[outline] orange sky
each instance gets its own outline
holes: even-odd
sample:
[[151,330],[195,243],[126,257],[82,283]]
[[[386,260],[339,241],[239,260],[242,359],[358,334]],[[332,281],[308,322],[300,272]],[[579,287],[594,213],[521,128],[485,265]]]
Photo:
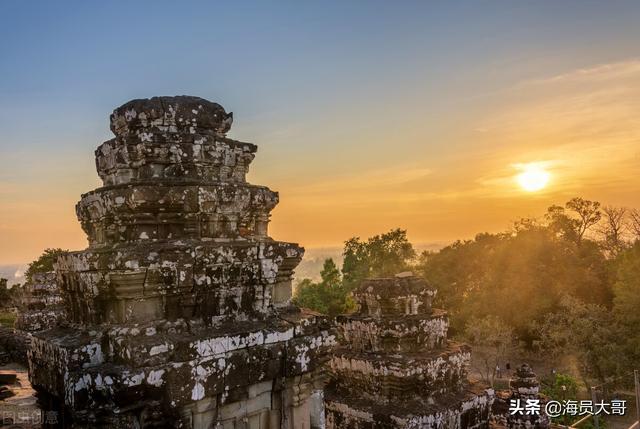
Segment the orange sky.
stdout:
[[[408,229],[410,238],[416,242],[441,241],[472,237],[477,232],[503,230],[520,217],[542,215],[549,205],[563,203],[575,195],[598,200],[605,204],[640,207],[640,182],[637,177],[640,161],[640,60],[630,60],[569,71],[564,74],[520,82],[482,97],[483,111],[472,111],[460,122],[460,117],[453,117],[433,134],[423,130],[403,129],[378,137],[372,132],[353,135],[355,139],[387,142],[374,146],[367,155],[353,153],[347,148],[338,157],[345,160],[360,156],[376,159],[375,166],[363,167],[356,164],[353,170],[321,178],[303,178],[296,184],[289,175],[275,186],[282,191],[282,203],[275,213],[272,230],[275,235],[301,241],[311,246],[335,244],[352,235],[368,236],[398,226]],[[523,192],[514,179],[520,163],[539,162],[552,174],[545,190],[533,193]],[[411,140],[415,142],[410,152],[399,158],[395,151],[397,140]],[[451,150],[429,147],[427,142],[434,139],[447,143]],[[257,176],[267,177],[256,162]],[[330,163],[331,153],[320,161]]]
[[[382,126],[350,129],[342,123],[347,111],[323,118],[323,125],[307,135],[305,145],[285,151],[269,141],[303,138],[295,130],[255,139],[260,148],[248,180],[254,183],[265,184],[280,192],[281,202],[273,214],[271,233],[275,238],[296,241],[310,247],[338,245],[351,236],[369,236],[396,227],[406,228],[413,242],[447,241],[471,237],[477,232],[503,230],[520,217],[541,215],[547,206],[563,202],[576,195],[610,204],[640,207],[640,182],[637,177],[640,155],[640,60],[626,60],[520,82],[477,98],[467,111],[449,116],[442,111],[434,127],[429,126],[434,118],[407,115],[402,126],[395,127],[376,120]],[[50,162],[26,151],[15,151],[16,162],[33,157],[33,161],[23,168],[56,178],[56,182],[36,181],[13,185],[2,184],[0,263],[28,262],[45,247],[82,248],[87,244],[74,215],[74,205],[81,193],[99,185],[91,156],[95,141],[85,151],[64,153],[65,161]],[[533,193],[524,192],[514,181],[518,163],[539,162],[552,174],[546,189]],[[322,144],[333,133],[321,131],[332,126],[344,133],[340,138],[350,144],[339,147]],[[234,126],[233,138],[244,139],[241,119]],[[392,122],[394,111],[387,113]]]

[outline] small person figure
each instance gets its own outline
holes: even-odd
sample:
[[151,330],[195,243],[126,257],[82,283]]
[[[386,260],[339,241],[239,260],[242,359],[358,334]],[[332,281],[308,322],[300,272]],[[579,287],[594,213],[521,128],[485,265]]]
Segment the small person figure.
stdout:
[[501,369],[499,365],[496,365],[496,372],[497,378],[501,378]]

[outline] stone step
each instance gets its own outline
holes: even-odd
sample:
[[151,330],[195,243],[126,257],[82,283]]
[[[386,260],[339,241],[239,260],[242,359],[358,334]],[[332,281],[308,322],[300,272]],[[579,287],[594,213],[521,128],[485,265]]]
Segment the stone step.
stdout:
[[356,392],[346,396],[343,392],[335,392],[331,387],[325,390],[325,396],[326,428],[375,428],[396,429],[419,428],[430,429],[443,428],[472,428],[485,427],[488,420],[495,391],[480,383],[471,383],[458,393],[431,396],[427,398],[416,397],[412,399],[388,402],[383,398],[366,398]]
[[348,389],[356,389],[363,394],[374,396],[385,396],[400,399],[422,394],[428,396],[436,394],[459,391],[467,376],[470,359],[470,349],[465,345],[449,342],[446,346],[438,350],[430,350],[419,353],[394,354],[354,352],[344,348],[337,349],[330,361],[330,371],[337,384]]

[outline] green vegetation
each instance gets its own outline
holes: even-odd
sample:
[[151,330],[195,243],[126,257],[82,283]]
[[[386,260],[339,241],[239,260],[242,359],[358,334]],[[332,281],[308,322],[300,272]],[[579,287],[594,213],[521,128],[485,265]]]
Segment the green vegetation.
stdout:
[[16,317],[16,313],[15,313],[11,311],[0,311],[0,326],[3,326],[11,328],[15,325],[14,324]]
[[53,265],[57,258],[59,256],[69,251],[58,248],[49,248],[44,250],[42,254],[34,261],[29,264],[25,274],[27,281],[31,281],[31,278],[33,274],[53,271],[54,268]]
[[[557,401],[574,400],[578,400],[578,383],[572,376],[565,374],[555,374],[548,384],[543,386],[541,390],[543,394]],[[552,421],[563,425],[570,425],[581,418],[583,416],[573,416],[566,414],[553,418]]]
[[326,259],[321,274],[321,282],[315,283],[308,279],[304,279],[298,286],[296,295],[294,301],[300,306],[313,309],[322,313],[334,315],[351,311],[354,306],[342,281],[340,271],[337,267],[332,259]]
[[364,278],[373,277],[391,276],[399,272],[409,269],[411,260],[415,257],[415,251],[406,236],[406,231],[398,229],[373,237],[363,242],[357,237],[352,238],[345,243],[343,268],[341,272],[332,259],[327,259],[324,264],[320,283],[315,283],[309,279],[304,279],[297,285],[294,301],[297,305],[331,315],[350,312],[355,308],[349,294]]
[[640,223],[640,211],[613,207],[603,207],[597,202],[574,197],[563,206],[554,205],[539,219],[521,219],[508,230],[497,234],[481,233],[472,240],[458,241],[438,251],[425,252],[417,256],[403,229],[397,229],[363,241],[356,237],[345,242],[343,267],[340,273],[331,259],[325,262],[320,283],[306,279],[299,283],[295,297],[295,303],[332,315],[349,311],[354,306],[348,295],[364,277],[388,276],[408,269],[424,277],[438,289],[436,305],[449,310],[453,334],[464,338],[482,351],[487,379],[491,380],[491,372],[506,350],[523,350],[526,354],[544,356],[554,360],[569,355],[576,358],[580,379],[586,387],[608,381],[633,369],[640,360]]
[[516,347],[516,343],[513,329],[499,318],[495,316],[487,316],[481,319],[472,319],[467,325],[464,334],[464,339],[468,341],[473,347],[479,359],[480,366],[475,368],[480,374],[485,381],[495,387],[496,375],[496,367],[502,362],[504,362],[507,352],[512,351]]
[[349,291],[356,287],[364,278],[391,276],[408,269],[412,260],[415,256],[415,252],[406,235],[406,230],[396,229],[387,233],[375,236],[362,243],[358,237],[352,238],[345,242],[344,252],[343,273],[345,286]]

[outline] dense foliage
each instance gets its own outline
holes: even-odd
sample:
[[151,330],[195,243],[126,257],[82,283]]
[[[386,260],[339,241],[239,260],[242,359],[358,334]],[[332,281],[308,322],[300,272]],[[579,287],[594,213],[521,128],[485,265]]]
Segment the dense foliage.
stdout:
[[345,287],[339,270],[332,259],[326,259],[321,273],[321,282],[315,283],[309,279],[305,279],[298,285],[294,301],[297,305],[315,310],[322,313],[334,315],[349,312],[353,306],[352,302]]
[[54,264],[58,256],[59,256],[69,251],[58,248],[46,248],[43,252],[38,258],[29,264],[25,274],[26,280],[31,281],[32,274],[39,273],[49,272],[54,270]]

